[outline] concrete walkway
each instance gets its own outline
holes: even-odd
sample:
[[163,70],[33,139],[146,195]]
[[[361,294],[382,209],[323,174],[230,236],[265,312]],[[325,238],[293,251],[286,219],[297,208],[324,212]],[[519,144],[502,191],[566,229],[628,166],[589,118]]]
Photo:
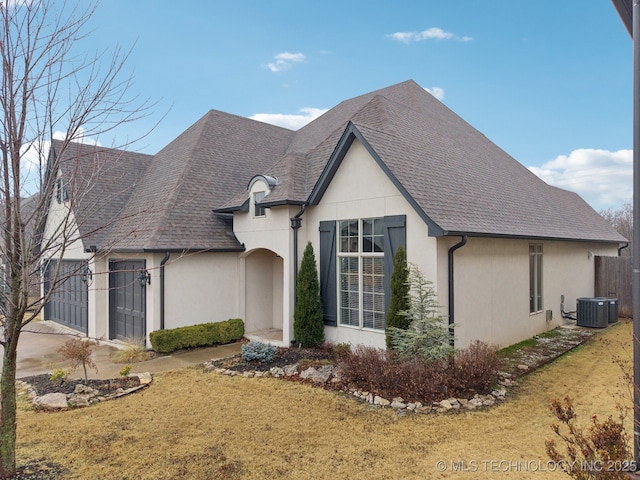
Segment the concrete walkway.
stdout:
[[[83,336],[54,322],[48,321],[39,321],[27,325],[21,335],[18,346],[17,379],[38,374],[50,373],[54,368],[66,368],[70,362],[63,362],[58,350],[64,343],[75,336]],[[213,359],[226,358],[237,354],[241,351],[239,342],[234,344],[178,352],[165,356],[160,356],[151,360],[133,364],[132,372],[143,372],[158,373],[197,365]],[[89,372],[89,378],[102,379],[117,378],[124,365],[110,362],[110,354],[119,348],[123,348],[124,344],[108,341],[100,341],[100,345],[95,349],[93,357],[98,367],[98,374],[93,370]],[[73,378],[81,378],[83,374],[81,367],[69,375]],[[0,368],[3,362],[0,356]]]

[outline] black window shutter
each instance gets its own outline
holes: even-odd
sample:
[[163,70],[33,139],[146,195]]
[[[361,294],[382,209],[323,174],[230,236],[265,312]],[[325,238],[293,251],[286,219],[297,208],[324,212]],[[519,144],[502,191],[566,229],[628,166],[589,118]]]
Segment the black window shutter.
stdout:
[[389,307],[391,294],[390,289],[390,283],[394,265],[394,256],[397,249],[400,245],[406,248],[406,215],[384,216],[384,280],[385,302],[385,312],[387,312]]
[[337,283],[336,264],[336,221],[321,221],[319,229],[320,233],[320,290],[323,308],[323,318],[325,325],[332,326],[337,326]]

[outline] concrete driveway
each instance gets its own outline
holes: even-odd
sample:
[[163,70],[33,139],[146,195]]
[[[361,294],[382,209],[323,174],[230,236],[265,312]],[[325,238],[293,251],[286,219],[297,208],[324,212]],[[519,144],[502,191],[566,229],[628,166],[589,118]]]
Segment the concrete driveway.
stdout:
[[[17,371],[17,379],[38,374],[50,373],[53,368],[65,368],[69,365],[69,361],[63,362],[58,350],[65,342],[74,337],[83,336],[54,322],[48,321],[38,321],[30,324],[25,327],[20,337],[18,348]],[[240,352],[240,343],[178,352],[165,356],[161,356],[148,361],[133,364],[132,372],[146,372],[155,373],[198,365],[210,360],[230,357]],[[98,374],[93,370],[88,370],[89,378],[102,379],[117,378],[123,365],[110,362],[109,357],[112,352],[125,346],[115,342],[101,341],[99,346],[94,351],[93,358],[98,367]],[[70,376],[74,378],[79,378],[83,376],[82,367],[73,372]],[[2,365],[2,357],[0,357],[0,368]]]

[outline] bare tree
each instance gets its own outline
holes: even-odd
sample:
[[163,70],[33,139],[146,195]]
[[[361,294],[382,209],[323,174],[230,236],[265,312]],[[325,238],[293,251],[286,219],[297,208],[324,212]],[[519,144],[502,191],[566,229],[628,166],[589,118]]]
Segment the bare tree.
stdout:
[[629,246],[621,251],[621,255],[629,256],[633,253],[631,247],[633,239],[633,208],[631,203],[627,203],[618,209],[611,208],[599,211],[600,215],[606,219],[619,233],[629,240]]
[[[3,348],[3,363],[0,381],[0,478],[10,478],[15,474],[16,420],[16,392],[15,387],[18,341],[23,328],[36,317],[56,285],[64,281],[59,268],[53,269],[48,279],[51,290],[45,293],[39,287],[43,262],[53,256],[61,257],[73,241],[78,241],[78,229],[72,211],[73,204],[91,183],[85,174],[83,183],[72,186],[75,190],[70,206],[59,220],[57,227],[44,238],[43,234],[51,197],[56,193],[56,176],[66,149],[83,138],[102,138],[116,127],[146,115],[149,107],[147,102],[128,96],[131,77],[122,78],[127,53],[117,49],[109,54],[105,51],[92,55],[77,52],[78,43],[86,36],[85,29],[97,6],[87,1],[69,2],[58,0],[0,0],[0,53],[3,67],[0,87],[0,254],[3,264],[2,307],[0,314],[0,344]],[[48,156],[50,140],[58,137],[58,156]],[[93,175],[99,175],[104,165],[93,165]],[[35,298],[29,296],[29,290],[39,292]]]

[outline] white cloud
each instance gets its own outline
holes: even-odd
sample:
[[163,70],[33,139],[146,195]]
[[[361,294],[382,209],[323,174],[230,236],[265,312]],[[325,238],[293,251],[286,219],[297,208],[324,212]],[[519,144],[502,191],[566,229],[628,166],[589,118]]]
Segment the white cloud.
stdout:
[[539,167],[528,167],[532,172],[549,184],[577,193],[596,210],[612,207],[616,208],[625,203],[631,202],[632,196],[633,155],[631,150],[620,150],[615,152],[599,149],[576,149],[568,155],[561,155]]
[[445,93],[443,88],[439,87],[425,87],[424,89],[432,95],[437,99],[441,101],[444,99]]
[[466,42],[473,40],[473,38],[469,36],[464,36],[460,37],[450,32],[444,31],[443,29],[436,27],[432,27],[420,32],[398,32],[387,35],[388,38],[405,43],[417,42],[427,40],[456,40]]
[[[37,173],[41,165],[44,165],[47,159],[51,143],[50,141],[42,141],[40,142],[35,142],[23,145],[21,153],[22,168],[29,173],[33,172]],[[100,142],[93,138],[85,136],[85,130],[80,128],[72,140],[73,142],[100,146]],[[66,138],[67,132],[55,131],[52,136],[53,139],[62,140]]]
[[251,119],[279,126],[293,130],[297,130],[320,116],[327,111],[327,109],[309,108],[302,108],[299,114],[278,114],[260,113],[250,116]]
[[292,63],[300,63],[306,61],[306,56],[302,53],[296,53],[284,52],[278,54],[274,57],[276,62],[267,63],[267,68],[273,72],[277,72],[291,68]]

